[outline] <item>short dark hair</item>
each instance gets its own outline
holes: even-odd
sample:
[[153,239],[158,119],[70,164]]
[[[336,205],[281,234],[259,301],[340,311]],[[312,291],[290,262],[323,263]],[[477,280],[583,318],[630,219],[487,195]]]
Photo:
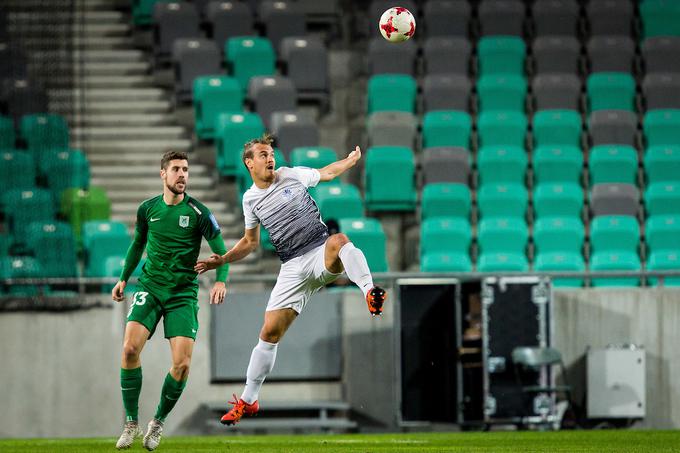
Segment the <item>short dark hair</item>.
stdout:
[[171,150],[167,150],[163,155],[161,161],[161,169],[166,169],[169,162],[173,160],[188,160],[187,154],[184,152]]
[[246,159],[250,159],[254,158],[253,147],[258,144],[272,146],[274,140],[273,136],[268,133],[264,133],[262,136],[251,140],[245,143],[242,155],[242,159],[243,163],[247,166],[245,163]]

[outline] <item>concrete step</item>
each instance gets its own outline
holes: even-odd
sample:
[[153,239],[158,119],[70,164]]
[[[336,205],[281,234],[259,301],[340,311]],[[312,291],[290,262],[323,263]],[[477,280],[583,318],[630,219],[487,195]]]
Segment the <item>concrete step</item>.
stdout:
[[137,140],[97,140],[85,139],[79,140],[73,140],[72,147],[80,149],[85,149],[89,157],[98,153],[117,153],[120,160],[124,162],[128,156],[146,153],[155,154],[159,158],[166,150],[171,149],[179,151],[188,151],[192,145],[191,141],[186,139],[150,140],[143,141]]
[[167,99],[166,93],[163,89],[150,87],[142,88],[116,88],[108,89],[104,88],[70,89],[54,89],[49,91],[49,97],[55,100],[63,98],[71,98],[75,100],[87,102],[104,101],[114,101],[118,102],[129,101],[154,101]]
[[64,12],[44,11],[20,12],[8,13],[9,22],[15,22],[28,23],[32,25],[55,25],[53,24],[80,25],[81,23],[94,24],[101,24],[120,23],[126,20],[126,16],[122,11],[104,10],[95,11],[81,10]]
[[[118,36],[81,36],[77,34],[72,37],[71,44],[74,49],[92,50],[99,49],[105,50],[108,49],[131,49],[135,47],[132,37],[126,35]],[[54,39],[49,38],[40,35],[33,37],[27,37],[22,40],[22,46],[29,51],[33,50],[48,49],[54,47]]]
[[144,127],[169,125],[174,123],[175,119],[174,115],[167,113],[131,114],[126,114],[121,114],[75,115],[69,115],[66,119],[71,127],[116,127],[135,126]]
[[90,64],[96,62],[132,62],[147,61],[147,56],[143,51],[134,49],[105,49],[89,50],[74,49],[70,50],[62,50],[58,51],[52,50],[48,50],[40,52],[36,51],[31,53],[31,58],[41,61],[46,59],[51,60],[61,59],[63,64],[79,63]]
[[[145,189],[126,191],[120,191],[112,190],[108,191],[108,196],[112,203],[112,209],[119,203],[137,203],[138,207],[140,202],[146,199],[154,197],[158,195],[162,192],[162,183],[159,179],[155,189]],[[218,195],[216,191],[212,188],[207,190],[201,189],[187,191],[190,195],[207,204],[208,201],[215,201]]]
[[121,139],[140,139],[144,140],[151,139],[181,139],[188,135],[186,129],[180,126],[142,126],[140,127],[99,127],[73,128],[71,131],[71,137],[77,140],[88,140],[92,141],[96,140]]
[[[8,27],[10,34],[35,35],[45,34],[46,30],[51,36],[71,36],[75,32],[81,36],[129,36],[131,33],[131,25],[126,23],[90,23],[86,22],[79,24],[65,23],[35,22],[10,23]],[[49,26],[48,30],[45,26]]]
[[116,151],[110,152],[98,152],[88,153],[88,160],[92,168],[99,166],[116,167],[125,164],[129,166],[148,168],[160,168],[160,160],[163,152],[143,153],[135,153],[133,152],[123,153]]
[[[130,190],[132,187],[135,190],[151,190],[160,188],[162,184],[159,175],[141,176],[129,176],[124,172],[116,177],[91,177],[90,185],[97,186],[106,187],[109,192],[113,191]],[[214,189],[215,184],[213,178],[208,176],[190,176],[188,187],[192,190],[207,190]]]
[[113,62],[99,62],[85,63],[78,66],[79,72],[85,76],[94,75],[105,75],[109,76],[122,75],[132,75],[149,74],[151,69],[151,64],[147,61],[140,61],[138,62],[117,63]]
[[[160,159],[157,159],[157,165],[154,167],[139,166],[135,165],[131,166],[127,165],[123,166],[93,165],[90,170],[91,178],[114,178],[123,175],[127,177],[146,177],[154,179],[158,179],[159,175],[155,168],[160,169]],[[190,164],[190,188],[196,176],[212,176],[213,169],[206,165],[198,164]]]
[[[169,100],[152,100],[148,101],[105,101],[95,102],[85,101],[85,104],[79,106],[78,113],[89,115],[92,114],[120,114],[127,113],[132,114],[155,113],[163,113],[167,112],[171,109],[172,105]],[[54,106],[50,106],[50,111],[54,110],[58,113],[65,115],[71,115],[76,113],[72,110],[73,106],[69,107],[60,106],[58,102],[53,102]]]
[[137,75],[124,75],[120,76],[94,75],[83,77],[78,77],[73,80],[75,85],[88,89],[107,88],[111,89],[128,88],[135,88],[154,87],[154,80],[153,76],[144,74],[139,74]]

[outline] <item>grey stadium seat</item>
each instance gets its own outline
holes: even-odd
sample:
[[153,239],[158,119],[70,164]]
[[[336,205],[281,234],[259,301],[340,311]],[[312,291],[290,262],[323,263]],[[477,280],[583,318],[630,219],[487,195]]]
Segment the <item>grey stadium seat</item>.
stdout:
[[191,101],[193,92],[193,83],[195,78],[204,75],[217,75],[222,73],[221,66],[221,56],[220,51],[214,41],[205,39],[189,39],[183,38],[175,41],[173,47],[172,58],[174,67],[175,81],[175,92],[178,102]]
[[536,39],[533,44],[532,49],[535,73],[539,74],[546,73],[559,73],[578,74],[581,48],[579,41],[573,37],[544,36]]
[[206,17],[210,32],[210,36],[217,44],[220,49],[224,48],[226,39],[237,36],[248,36],[257,34],[253,25],[253,14],[249,7],[245,4],[237,1],[213,1],[208,4],[206,11]]
[[588,42],[587,49],[590,65],[590,70],[592,73],[601,72],[624,72],[631,73],[633,70],[635,54],[635,44],[631,38],[626,36],[594,36]]
[[281,49],[281,59],[286,63],[287,75],[293,82],[296,88],[300,91],[328,91],[328,57],[327,50],[321,39],[314,37],[287,37],[282,40]]
[[415,42],[411,40],[397,44],[391,43],[381,37],[374,37],[369,41],[368,56],[368,72],[370,75],[383,74],[401,74],[414,75],[415,71],[415,64],[417,52],[417,46]]
[[637,115],[633,112],[622,110],[598,110],[591,113],[589,118],[588,125],[592,146],[618,144],[636,147],[637,123]]
[[471,8],[467,0],[428,0],[424,6],[424,21],[425,35],[428,37],[436,37],[451,36],[468,37],[469,24],[471,13]]
[[470,168],[470,153],[467,149],[460,147],[430,147],[423,150],[422,166],[423,170],[423,185],[431,183],[446,182],[469,184]]
[[276,139],[276,145],[284,154],[287,161],[290,161],[290,153],[294,148],[299,147],[319,146],[319,139],[318,128],[314,120],[307,115],[294,111],[289,111],[285,112],[276,112],[272,114],[271,129]]
[[631,36],[634,13],[634,5],[628,0],[590,0],[587,5],[586,10],[589,25],[589,29],[591,36],[599,35],[620,36]]
[[403,147],[414,148],[418,125],[418,120],[412,113],[399,111],[379,111],[371,114],[368,118],[367,127],[369,146],[399,146]]
[[542,0],[533,3],[532,13],[534,24],[534,36],[546,36],[550,35],[563,36],[571,36],[576,37],[578,33],[579,17],[579,6],[576,0]]
[[19,79],[7,81],[7,94],[6,101],[8,114],[13,118],[17,127],[22,116],[37,113],[44,113],[48,111],[48,98],[47,93],[43,87],[27,79]]
[[590,205],[593,216],[604,215],[622,215],[637,216],[640,206],[639,207],[640,193],[638,188],[631,184],[615,183],[606,183],[602,184],[595,184],[592,188],[590,198]]
[[680,37],[676,36],[658,36],[645,39],[642,43],[641,48],[642,55],[645,63],[645,70],[646,74],[659,72],[664,73],[680,73]]
[[425,42],[423,51],[424,57],[425,70],[426,74],[453,74],[468,75],[470,66],[470,57],[472,50],[471,44],[467,39],[459,37],[430,37]]
[[680,109],[680,74],[666,73],[652,73],[644,77],[642,84],[642,90],[644,95],[646,108],[647,110],[660,109]]
[[162,59],[169,57],[172,50],[172,45],[176,39],[185,38],[201,38],[200,23],[198,12],[193,4],[186,2],[175,2],[171,3],[157,2],[154,6],[153,18],[154,36],[154,53],[157,58]]
[[472,84],[466,76],[450,74],[452,75],[437,74],[435,75],[428,75],[424,78],[423,89],[423,100],[425,112],[436,110],[457,110],[468,111],[470,104],[470,95],[472,88]]
[[524,27],[525,7],[524,3],[519,0],[482,0],[478,8],[478,13],[482,36],[499,35],[503,35],[522,36]]
[[278,53],[280,49],[280,44],[283,38],[293,36],[305,36],[307,31],[306,28],[306,20],[303,12],[299,10],[295,2],[278,0],[274,1],[265,0],[260,3],[259,10],[259,15],[260,19],[265,25],[266,33],[266,37],[270,39],[275,50]]
[[255,110],[260,116],[268,129],[271,125],[271,114],[278,111],[288,111],[295,110],[297,106],[297,93],[292,81],[288,78],[280,76],[257,76],[251,78],[248,87],[248,97],[253,102]]
[[549,73],[547,74],[540,74],[535,77],[532,82],[532,90],[535,102],[534,106],[536,110],[554,109],[560,109],[579,110],[582,84],[580,77],[570,74]]

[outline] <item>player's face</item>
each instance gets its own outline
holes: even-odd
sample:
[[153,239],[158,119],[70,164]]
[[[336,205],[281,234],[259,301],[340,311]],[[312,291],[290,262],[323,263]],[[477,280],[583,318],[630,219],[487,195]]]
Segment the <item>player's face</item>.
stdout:
[[269,145],[257,144],[253,148],[253,158],[248,160],[250,163],[248,166],[254,178],[268,182],[273,181],[275,177],[275,161],[273,148]]
[[176,159],[178,160],[171,160],[165,169],[161,169],[161,177],[168,189],[176,195],[184,194],[189,177],[188,164],[187,160]]

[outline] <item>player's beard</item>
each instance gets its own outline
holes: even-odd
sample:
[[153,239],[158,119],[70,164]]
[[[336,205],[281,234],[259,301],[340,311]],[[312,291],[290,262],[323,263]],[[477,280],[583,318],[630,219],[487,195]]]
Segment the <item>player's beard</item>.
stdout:
[[[179,181],[172,185],[166,184],[166,186],[170,191],[176,195],[180,195],[184,193],[186,188],[186,183],[185,181]],[[176,186],[181,182],[185,185],[181,189]]]

